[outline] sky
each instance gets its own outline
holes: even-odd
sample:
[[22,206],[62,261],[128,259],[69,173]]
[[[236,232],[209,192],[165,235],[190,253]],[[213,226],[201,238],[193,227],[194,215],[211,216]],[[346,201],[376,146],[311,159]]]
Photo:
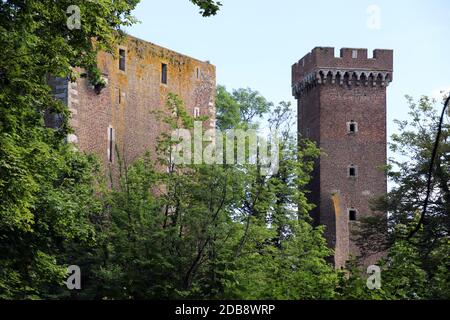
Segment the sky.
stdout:
[[359,0],[323,0],[319,1],[289,0],[222,0],[223,7],[215,17],[205,18],[198,14],[198,9],[187,0],[142,0],[134,12],[140,23],[125,30],[132,35],[201,60],[208,60],[217,67],[217,83],[232,89],[249,87],[260,92],[265,97],[272,102],[289,101],[296,107],[291,88],[291,66],[316,46],[335,47],[336,55],[342,47],[367,48],[370,56],[373,49],[394,49],[394,81],[388,88],[388,134],[395,132],[394,119],[407,119],[408,108],[404,96],[408,94],[418,99],[421,95],[437,95],[443,88],[450,92],[450,1],[446,0],[375,0],[371,1]]

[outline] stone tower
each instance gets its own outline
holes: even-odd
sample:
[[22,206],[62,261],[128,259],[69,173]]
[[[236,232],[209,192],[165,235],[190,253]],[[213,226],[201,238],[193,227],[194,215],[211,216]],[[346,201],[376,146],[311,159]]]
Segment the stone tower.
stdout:
[[[393,50],[374,50],[373,57],[369,59],[367,49],[341,49],[340,56],[335,57],[334,48],[326,47],[316,47],[292,67],[292,81],[293,93],[298,102],[298,131],[300,135],[316,142],[323,152],[316,164],[311,185],[310,201],[316,205],[312,215],[315,223],[326,226],[325,236],[329,245],[335,252],[333,260],[336,267],[342,267],[350,255],[357,257],[360,252],[351,237],[352,231],[358,227],[358,222],[361,218],[384,213],[371,211],[369,203],[370,200],[387,192],[386,176],[382,168],[387,162],[386,127],[386,88],[393,79]],[[368,257],[363,264],[373,263],[377,257]]]

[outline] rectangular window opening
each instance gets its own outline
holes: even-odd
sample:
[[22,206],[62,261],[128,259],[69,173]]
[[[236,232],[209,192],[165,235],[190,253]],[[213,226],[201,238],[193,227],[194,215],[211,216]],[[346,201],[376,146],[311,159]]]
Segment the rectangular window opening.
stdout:
[[162,84],[167,84],[167,71],[168,67],[167,64],[162,64],[162,69],[161,80]]
[[356,177],[357,175],[357,171],[356,167],[352,166],[350,166],[349,169],[349,177]]
[[356,131],[356,127],[355,123],[350,123],[349,130],[351,133],[355,133]]
[[126,65],[126,53],[124,49],[119,49],[119,68],[120,70],[125,71]]
[[114,130],[113,128],[109,128],[109,155],[108,153],[109,158],[109,162],[111,163],[113,162],[114,150]]
[[353,209],[350,209],[348,210],[349,214],[349,221],[356,221],[357,219],[357,210],[352,208]]
[[348,133],[354,133],[358,132],[358,124],[354,121],[353,120],[350,122],[348,122],[347,127]]

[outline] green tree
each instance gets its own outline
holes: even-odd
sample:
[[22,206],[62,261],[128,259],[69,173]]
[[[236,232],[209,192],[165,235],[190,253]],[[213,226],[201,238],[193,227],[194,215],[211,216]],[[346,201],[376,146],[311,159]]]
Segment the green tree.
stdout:
[[400,131],[392,136],[390,148],[396,155],[395,159],[390,159],[388,174],[394,186],[387,196],[372,203],[375,209],[389,213],[388,219],[371,218],[365,221],[356,237],[367,253],[373,253],[374,248],[388,253],[383,262],[384,267],[383,276],[383,289],[387,299],[425,299],[448,298],[450,294],[448,285],[449,273],[442,270],[450,270],[449,257],[450,250],[448,236],[450,229],[450,200],[449,185],[450,159],[449,155],[450,145],[448,140],[450,127],[447,120],[444,124],[433,173],[431,198],[423,226],[415,236],[408,240],[409,233],[417,226],[423,207],[427,188],[427,183],[432,151],[435,143],[439,117],[435,101],[423,95],[416,103],[411,97],[407,97],[410,119],[403,121],[396,121]]
[[[77,152],[64,142],[70,130],[67,124],[68,108],[55,101],[47,84],[47,77],[51,75],[72,78],[76,76],[73,68],[82,67],[95,73],[96,51],[110,49],[116,41],[118,32],[123,25],[128,25],[134,21],[130,14],[138,1],[63,1],[1,1],[0,6],[0,41],[4,55],[9,58],[0,60],[0,252],[0,298],[34,298],[51,297],[66,277],[66,265],[77,263],[71,259],[69,247],[75,243],[94,244],[94,229],[90,222],[99,213],[99,204],[96,199],[95,175],[98,170],[96,161]],[[66,24],[69,16],[66,12],[70,5],[78,5],[82,14],[81,29],[70,30]],[[62,119],[61,127],[57,130],[45,128],[43,116],[47,112],[61,115]]]
[[[249,167],[245,170],[249,183],[245,185],[245,193],[241,204],[237,209],[238,221],[244,228],[235,256],[235,266],[232,270],[233,277],[227,280],[226,298],[262,299],[329,299],[334,297],[334,290],[337,283],[337,276],[332,267],[325,260],[331,253],[324,240],[322,228],[313,229],[308,213],[312,207],[306,200],[306,186],[310,180],[310,174],[313,168],[313,161],[319,154],[319,150],[310,142],[302,140],[300,151],[296,135],[291,134],[295,120],[290,104],[282,102],[276,107],[270,110],[272,114],[268,121],[271,132],[280,136],[280,154],[278,170],[268,175],[262,175],[260,167]],[[243,116],[243,122],[252,120]],[[254,115],[259,115],[257,111]]]
[[[5,0],[0,3],[0,41],[5,59],[0,60],[0,275],[0,298],[28,298],[49,297],[62,282],[65,277],[65,265],[75,262],[68,251],[77,251],[76,244],[94,246],[95,225],[91,222],[100,219],[97,215],[99,211],[94,182],[98,167],[95,160],[80,154],[64,143],[71,130],[67,124],[68,112],[67,107],[55,101],[47,84],[47,79],[49,75],[73,79],[78,76],[74,71],[78,67],[86,70],[92,84],[101,89],[104,83],[96,66],[96,55],[99,50],[113,52],[123,33],[121,28],[136,22],[131,13],[140,0],[96,1]],[[219,9],[221,3],[209,0],[203,1],[190,0],[198,6],[204,16],[215,15]],[[60,115],[61,124],[58,130],[44,128],[44,113]],[[79,8],[80,20],[77,26],[77,12]]]
[[[234,119],[226,125],[218,124],[223,128],[248,128],[253,126],[253,120],[257,117],[266,116],[270,110],[273,114],[269,121],[272,132],[281,131],[280,169],[267,175],[263,174],[261,164],[229,165],[197,165],[178,168],[171,173],[178,175],[167,180],[168,185],[174,182],[171,207],[175,213],[177,223],[181,220],[190,221],[189,216],[196,217],[192,222],[204,226],[197,235],[189,241],[185,238],[182,242],[186,245],[192,241],[204,244],[189,255],[195,258],[188,266],[188,272],[183,288],[192,291],[186,296],[218,298],[239,298],[243,299],[258,298],[294,299],[307,298],[332,298],[337,278],[333,269],[325,260],[330,254],[322,235],[322,229],[313,229],[307,212],[312,208],[305,198],[305,187],[309,181],[314,159],[318,154],[317,148],[305,141],[299,153],[296,137],[291,132],[294,118],[289,104],[281,103],[278,107],[271,109],[272,104],[251,89],[236,90],[232,97],[219,87],[218,105],[239,105],[239,118],[236,117],[236,109],[223,107],[220,112],[224,119]],[[185,226],[184,230],[195,230],[193,226]],[[191,121],[174,121],[186,125]],[[179,104],[173,110],[184,110]]]
[[180,141],[172,141],[171,132],[178,129],[193,129],[194,119],[188,115],[181,100],[173,94],[168,95],[166,111],[159,114],[169,130],[159,138],[158,165],[152,166],[152,157],[146,157],[122,171],[122,178],[118,189],[112,192],[105,210],[105,218],[99,225],[103,235],[95,251],[88,255],[98,257],[86,266],[88,281],[84,297],[134,299],[180,298],[221,299],[229,298],[250,299],[270,299],[333,298],[337,275],[325,259],[331,254],[322,235],[323,230],[312,228],[307,214],[311,207],[306,200],[305,189],[317,150],[311,143],[306,143],[299,153],[295,138],[288,133],[290,125],[281,126],[294,120],[289,105],[284,103],[273,110],[274,115],[270,123],[273,130],[284,128],[279,171],[264,176],[260,164],[219,165],[173,163],[173,147]]
[[273,104],[265,99],[260,93],[249,88],[233,90],[231,93],[226,90],[226,87],[219,85],[216,91],[216,112],[217,128],[223,131],[234,128],[247,128],[255,126],[255,121],[265,115],[267,115],[273,106]]

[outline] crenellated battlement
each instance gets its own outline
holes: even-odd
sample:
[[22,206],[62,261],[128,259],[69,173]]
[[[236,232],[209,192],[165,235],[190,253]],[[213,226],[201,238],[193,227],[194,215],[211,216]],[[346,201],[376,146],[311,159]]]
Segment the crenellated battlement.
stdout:
[[335,57],[335,49],[331,47],[316,47],[292,67],[292,84],[294,96],[298,97],[310,88],[318,84],[362,85],[367,86],[387,86],[393,80],[393,51],[377,49],[373,51],[373,58],[368,58],[368,49],[352,48],[341,48],[339,57]]

